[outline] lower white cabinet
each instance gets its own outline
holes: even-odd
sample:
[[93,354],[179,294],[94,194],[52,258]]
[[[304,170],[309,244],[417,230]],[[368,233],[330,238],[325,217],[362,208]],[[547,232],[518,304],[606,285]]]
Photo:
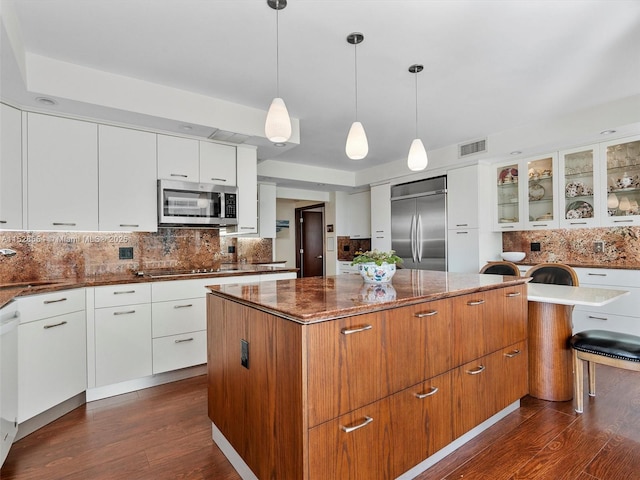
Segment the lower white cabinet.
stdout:
[[207,339],[206,330],[203,330],[153,339],[153,373],[156,374],[202,364],[206,363],[207,343]]
[[[18,302],[21,323],[18,328],[18,422],[21,423],[85,391],[87,387],[86,336],[86,318],[84,304],[78,310],[78,303],[73,301],[78,296],[83,297],[82,289],[56,293],[21,297]],[[50,306],[55,308],[55,315],[42,317],[42,310]]]

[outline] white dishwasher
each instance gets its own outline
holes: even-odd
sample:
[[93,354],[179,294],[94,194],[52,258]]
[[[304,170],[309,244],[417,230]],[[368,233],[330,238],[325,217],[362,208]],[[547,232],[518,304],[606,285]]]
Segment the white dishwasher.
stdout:
[[0,466],[4,463],[17,432],[17,420],[18,400],[17,396],[18,386],[18,334],[19,314],[16,303],[12,301],[0,310]]

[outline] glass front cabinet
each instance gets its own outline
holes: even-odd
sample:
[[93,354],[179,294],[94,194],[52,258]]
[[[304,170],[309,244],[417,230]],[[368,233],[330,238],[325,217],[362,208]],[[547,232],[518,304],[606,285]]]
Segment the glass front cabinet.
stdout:
[[605,219],[602,223],[607,226],[617,226],[640,225],[640,136],[603,143],[600,146],[604,180],[603,190],[606,194],[606,202],[602,202],[606,207],[606,214]]
[[519,177],[520,168],[518,163],[511,163],[507,164],[500,164],[496,166],[495,174],[494,178],[496,187],[496,230],[501,231],[513,231],[522,229],[521,214],[521,205],[522,203]]
[[602,216],[602,193],[600,188],[598,162],[599,148],[597,144],[561,151],[559,155],[559,169],[563,180],[559,185],[559,200],[560,228],[582,228],[599,226]]

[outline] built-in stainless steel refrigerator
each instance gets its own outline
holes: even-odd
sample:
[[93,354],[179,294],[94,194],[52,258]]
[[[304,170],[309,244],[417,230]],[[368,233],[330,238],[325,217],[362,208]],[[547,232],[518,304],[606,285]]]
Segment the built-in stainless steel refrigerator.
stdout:
[[446,236],[447,232],[446,197],[446,175],[429,179],[397,185],[391,188],[391,218],[392,248],[403,260],[403,268],[447,271]]

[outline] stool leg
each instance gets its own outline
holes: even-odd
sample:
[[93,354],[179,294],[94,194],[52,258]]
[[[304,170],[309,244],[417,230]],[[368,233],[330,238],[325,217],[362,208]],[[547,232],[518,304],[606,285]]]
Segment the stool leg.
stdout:
[[583,362],[578,356],[577,350],[573,350],[573,354],[572,356],[573,360],[574,380],[574,392],[575,410],[578,414],[583,412],[583,374],[584,376],[583,367]]
[[596,377],[595,379],[596,371],[596,363],[589,360],[588,365],[588,369],[589,391],[589,396],[595,396],[596,394],[595,383]]

